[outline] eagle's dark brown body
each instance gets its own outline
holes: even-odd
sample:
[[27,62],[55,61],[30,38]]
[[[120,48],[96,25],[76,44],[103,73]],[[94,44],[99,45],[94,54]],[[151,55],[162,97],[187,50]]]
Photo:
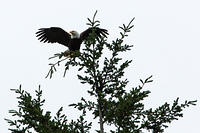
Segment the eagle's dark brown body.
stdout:
[[82,42],[81,40],[77,38],[74,38],[70,40],[69,43],[69,47],[68,45],[69,49],[69,50],[73,51],[81,49],[80,48],[80,46]]

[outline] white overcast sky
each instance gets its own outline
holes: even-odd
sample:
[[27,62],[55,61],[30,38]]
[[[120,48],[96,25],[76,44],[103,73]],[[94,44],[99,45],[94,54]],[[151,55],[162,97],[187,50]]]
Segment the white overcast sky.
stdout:
[[[0,116],[0,133],[7,133],[9,127],[4,118],[9,118],[8,109],[16,109],[16,96],[9,88],[17,88],[22,83],[22,88],[32,93],[40,85],[44,92],[43,96],[46,100],[45,109],[52,111],[53,116],[62,105],[65,108],[64,112],[71,118],[75,118],[78,114],[66,105],[78,101],[83,96],[87,96],[86,90],[87,86],[80,84],[76,77],[77,70],[74,68],[67,72],[67,78],[62,78],[63,67],[54,75],[53,79],[46,79],[44,78],[49,68],[48,63],[51,62],[47,59],[54,54],[66,50],[66,48],[60,45],[43,45],[36,39],[35,34],[38,28],[54,26],[62,27],[67,31],[72,30],[76,30],[80,32],[86,29],[87,17],[92,17],[95,11],[98,10],[97,19],[101,20],[101,27],[108,29],[110,34],[109,41],[117,37],[119,32],[118,26],[128,22],[134,17],[136,18],[134,22],[135,27],[130,34],[126,42],[130,44],[134,44],[132,51],[128,52],[124,58],[129,59],[133,59],[133,62],[127,71],[126,76],[130,82],[129,87],[137,86],[141,77],[143,79],[153,74],[154,82],[145,88],[152,92],[145,102],[147,108],[152,107],[154,108],[166,102],[172,103],[175,98],[180,96],[180,101],[189,100],[200,100],[200,33],[200,0],[118,0],[53,0],[5,0],[0,2],[0,58],[1,62],[0,75],[1,90],[0,97],[0,105],[1,109]],[[199,121],[200,117],[199,101],[197,106],[187,108],[184,112],[184,117],[171,123],[165,131],[167,133],[196,133],[200,131]]]

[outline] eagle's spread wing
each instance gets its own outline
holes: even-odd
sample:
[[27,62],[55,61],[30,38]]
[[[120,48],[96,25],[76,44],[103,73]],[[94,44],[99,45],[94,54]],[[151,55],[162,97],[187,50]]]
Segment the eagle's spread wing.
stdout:
[[62,28],[56,27],[52,27],[48,28],[42,28],[38,30],[40,31],[36,32],[36,38],[37,36],[39,41],[40,39],[40,41],[46,43],[44,42],[51,43],[56,43],[56,42],[68,47],[69,42],[71,38],[71,35],[63,30]]
[[97,27],[92,27],[94,28],[89,28],[81,33],[80,36],[81,41],[85,40],[89,35],[89,34],[93,32],[93,29],[96,35],[97,35],[97,39],[98,39],[102,36],[106,37],[108,34],[108,33],[106,29],[102,29]]

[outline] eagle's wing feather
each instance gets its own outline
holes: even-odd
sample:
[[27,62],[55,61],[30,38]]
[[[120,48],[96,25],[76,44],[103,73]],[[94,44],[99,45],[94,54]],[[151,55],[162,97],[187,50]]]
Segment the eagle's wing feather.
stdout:
[[38,30],[40,31],[36,32],[36,38],[37,36],[39,41],[40,39],[40,41],[46,43],[44,42],[51,43],[56,43],[56,42],[68,47],[69,42],[71,38],[71,35],[63,30],[62,28],[56,27],[52,27],[48,28],[42,28]]
[[82,41],[86,39],[89,35],[89,34],[93,32],[93,29],[96,35],[97,35],[97,39],[98,39],[102,36],[107,37],[108,33],[106,29],[102,29],[97,27],[92,27],[94,28],[89,28],[81,33],[80,36],[80,38]]

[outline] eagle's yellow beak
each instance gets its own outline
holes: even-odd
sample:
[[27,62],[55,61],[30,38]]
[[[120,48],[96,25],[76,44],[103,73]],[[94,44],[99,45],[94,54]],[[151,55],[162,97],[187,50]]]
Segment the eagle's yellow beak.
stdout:
[[73,30],[68,32],[71,33],[69,34],[73,35]]

